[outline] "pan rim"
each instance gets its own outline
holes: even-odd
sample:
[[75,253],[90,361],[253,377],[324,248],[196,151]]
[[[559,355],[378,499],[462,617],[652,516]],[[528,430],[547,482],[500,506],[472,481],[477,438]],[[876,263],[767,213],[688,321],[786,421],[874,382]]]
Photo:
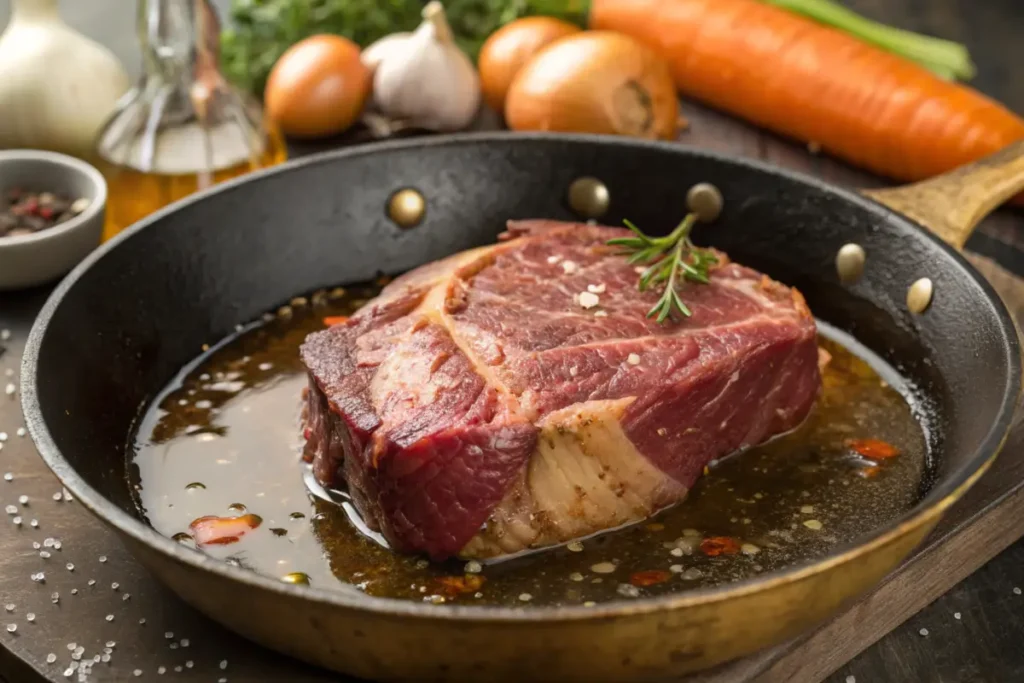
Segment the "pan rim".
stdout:
[[[356,610],[405,619],[481,622],[545,623],[609,619],[710,605],[785,584],[798,582],[872,552],[937,519],[989,468],[1008,436],[1021,390],[1020,343],[1006,305],[985,278],[957,251],[914,221],[854,191],[797,171],[775,167],[766,162],[676,143],[593,135],[548,133],[512,133],[504,131],[463,133],[372,143],[312,154],[230,180],[169,205],[133,225],[93,251],[54,288],[32,325],[23,355],[21,369],[21,400],[28,430],[45,464],[74,496],[97,517],[136,542],[190,569],[213,573],[219,577],[290,598],[318,602],[335,608]],[[648,149],[717,161],[797,182],[829,193],[874,214],[878,220],[897,220],[926,235],[993,304],[1009,369],[999,411],[981,442],[965,463],[945,481],[937,482],[922,500],[889,523],[837,548],[834,553],[736,582],[693,589],[668,595],[611,601],[594,606],[536,606],[520,607],[440,605],[367,595],[354,589],[295,586],[234,566],[180,545],[118,507],[86,482],[57,447],[42,416],[36,385],[39,350],[48,325],[67,293],[90,268],[121,243],[185,207],[259,179],[287,173],[293,169],[397,150],[476,145],[486,143],[506,145],[542,143]]]

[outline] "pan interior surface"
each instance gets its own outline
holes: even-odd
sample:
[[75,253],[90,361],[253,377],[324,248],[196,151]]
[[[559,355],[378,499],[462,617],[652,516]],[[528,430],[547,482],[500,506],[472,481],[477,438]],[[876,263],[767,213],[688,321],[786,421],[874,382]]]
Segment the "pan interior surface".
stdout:
[[324,320],[353,314],[379,288],[363,286],[300,297],[219,344],[184,369],[148,409],[139,426],[128,466],[130,487],[147,522],[163,534],[195,548],[191,522],[213,516],[233,535],[241,519],[259,523],[225,544],[206,544],[200,552],[275,579],[299,577],[320,588],[356,588],[370,595],[444,604],[522,606],[568,606],[663,595],[738,581],[821,557],[912,509],[926,490],[931,475],[924,428],[931,420],[914,389],[880,359],[828,324],[819,322],[820,345],[831,355],[823,376],[824,392],[806,422],[796,431],[714,464],[682,503],[642,523],[551,549],[492,563],[450,561],[438,564],[392,552],[382,537],[368,530],[344,491],[328,492],[314,483],[310,466],[302,462],[300,397],[307,380],[297,348],[308,333],[324,328]]
[[[133,430],[145,410],[183,367],[232,330],[299,295],[338,284],[372,280],[378,272],[398,273],[460,250],[492,242],[508,219],[539,217],[573,220],[564,198],[571,181],[583,175],[599,177],[609,188],[612,206],[602,222],[615,225],[625,217],[652,231],[665,231],[679,222],[688,186],[710,181],[721,189],[726,207],[718,223],[700,228],[695,240],[725,250],[732,258],[800,289],[817,317],[856,338],[918,389],[933,419],[925,435],[935,481],[911,510],[855,542],[887,532],[949,495],[982,468],[1005,434],[1018,388],[1019,363],[1011,323],[989,287],[950,249],[875,204],[810,180],[713,155],[660,145],[540,136],[467,136],[443,142],[388,145],[321,156],[230,184],[157,215],[100,250],[60,285],[35,326],[25,362],[26,411],[43,456],[79,499],[132,538],[178,561],[267,587],[276,582],[220,567],[146,527],[129,487],[124,454]],[[393,192],[413,186],[427,198],[426,218],[418,227],[403,230],[389,221],[385,209]],[[868,256],[864,277],[853,286],[840,285],[833,266],[837,250],[850,241],[862,245]],[[911,315],[904,303],[908,284],[925,275],[935,282],[936,298],[924,315]],[[362,594],[313,592],[308,594],[329,602],[372,605]],[[434,610],[433,605],[411,605],[409,611]]]

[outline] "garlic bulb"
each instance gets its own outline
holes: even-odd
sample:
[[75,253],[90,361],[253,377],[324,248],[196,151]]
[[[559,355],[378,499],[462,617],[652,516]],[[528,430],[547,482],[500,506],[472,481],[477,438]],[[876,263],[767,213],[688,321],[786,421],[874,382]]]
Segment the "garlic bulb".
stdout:
[[91,154],[95,136],[130,84],[128,76],[116,58],[105,48],[68,27],[60,18],[56,0],[15,0],[10,22],[0,39],[0,144],[0,148],[42,148],[88,158]]
[[408,37],[390,36],[371,54],[371,59],[379,58],[374,77],[373,102],[379,112],[390,118],[404,121],[414,126],[436,131],[453,131],[467,128],[478,112],[481,94],[479,78],[470,60],[455,44],[441,4],[433,0],[423,10],[424,22]]
[[383,60],[396,51],[401,51],[407,41],[413,34],[409,32],[398,32],[384,37],[374,42],[361,52],[361,60],[364,66],[372,72],[374,72]]

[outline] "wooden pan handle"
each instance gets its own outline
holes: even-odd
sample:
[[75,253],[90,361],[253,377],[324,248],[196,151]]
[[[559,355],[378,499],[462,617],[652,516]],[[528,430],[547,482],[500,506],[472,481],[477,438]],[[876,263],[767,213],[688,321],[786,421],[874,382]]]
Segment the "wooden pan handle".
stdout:
[[999,152],[945,174],[920,182],[894,188],[862,191],[864,195],[914,220],[934,233],[958,250],[962,248],[978,223],[989,213],[1008,199],[1024,190],[1024,140],[1012,144]]

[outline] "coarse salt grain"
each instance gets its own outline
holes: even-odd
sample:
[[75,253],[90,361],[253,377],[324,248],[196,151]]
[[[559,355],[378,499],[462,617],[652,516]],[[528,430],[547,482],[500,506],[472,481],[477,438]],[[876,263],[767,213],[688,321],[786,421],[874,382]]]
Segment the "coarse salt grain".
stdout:
[[846,677],[845,682],[846,683],[856,683],[856,679],[854,675],[850,675]]
[[562,262],[562,267],[565,274],[572,274],[578,271],[578,266],[575,262],[568,260]]
[[0,442],[4,442],[8,440],[8,435],[6,432],[0,431]]
[[566,546],[567,550],[574,552],[581,552],[584,550],[584,546],[582,542],[578,540],[569,542]]
[[222,670],[226,670],[228,666],[228,660],[224,659],[226,660],[222,660],[219,664],[219,668]]
[[579,294],[579,303],[582,308],[587,309],[593,308],[599,305],[600,301],[598,295],[588,292],[583,292]]
[[601,310],[597,310],[599,311],[595,311],[594,316],[597,317],[607,317],[608,315],[607,311]]
[[63,495],[59,492],[52,494],[52,499],[57,502],[61,501],[62,496]]
[[114,620],[114,615],[112,614],[108,614],[105,618],[106,621],[111,622]]
[[640,592],[637,587],[630,584],[623,583],[618,585],[617,590],[618,593],[626,597],[632,597],[634,598],[639,596]]
[[9,472],[6,472],[3,477],[6,482],[10,482],[13,481],[13,474]]
[[532,595],[528,593],[521,593],[518,597],[519,600],[525,602],[532,600]]
[[921,636],[928,636],[929,632],[927,628],[921,628],[919,632]]
[[639,365],[641,359],[638,354],[634,353],[630,353],[627,358],[627,362],[632,365]]
[[30,612],[26,614],[26,620],[30,622],[34,622],[35,620],[36,614]]
[[960,612],[955,612],[954,615],[953,615],[956,620],[960,620],[962,615],[961,614]]
[[1020,595],[1023,593],[1022,592],[1021,588],[1017,587],[1014,587],[1013,589],[1013,593],[1016,595]]
[[587,291],[591,293],[598,294],[603,294],[606,290],[606,285],[603,283],[595,285],[591,284],[587,286]]
[[57,656],[53,653],[49,653],[46,658],[46,662],[49,664],[52,664],[56,662],[57,658]]
[[10,515],[12,515],[17,514],[18,510],[18,508],[14,505],[7,505],[5,509],[5,512]]
[[27,430],[23,427],[18,427],[16,431],[16,435],[20,437],[24,437],[27,433]]
[[561,256],[556,255],[552,255],[547,258],[547,263],[553,265],[557,263],[561,260]]
[[29,502],[29,497],[26,495],[20,495],[18,499],[19,504],[23,506],[27,506]]
[[482,566],[479,562],[475,561],[468,561],[465,566],[464,569],[466,573],[475,574],[482,572]]
[[814,519],[803,521],[803,525],[807,528],[812,530],[817,531],[821,530],[823,526],[821,522]]

